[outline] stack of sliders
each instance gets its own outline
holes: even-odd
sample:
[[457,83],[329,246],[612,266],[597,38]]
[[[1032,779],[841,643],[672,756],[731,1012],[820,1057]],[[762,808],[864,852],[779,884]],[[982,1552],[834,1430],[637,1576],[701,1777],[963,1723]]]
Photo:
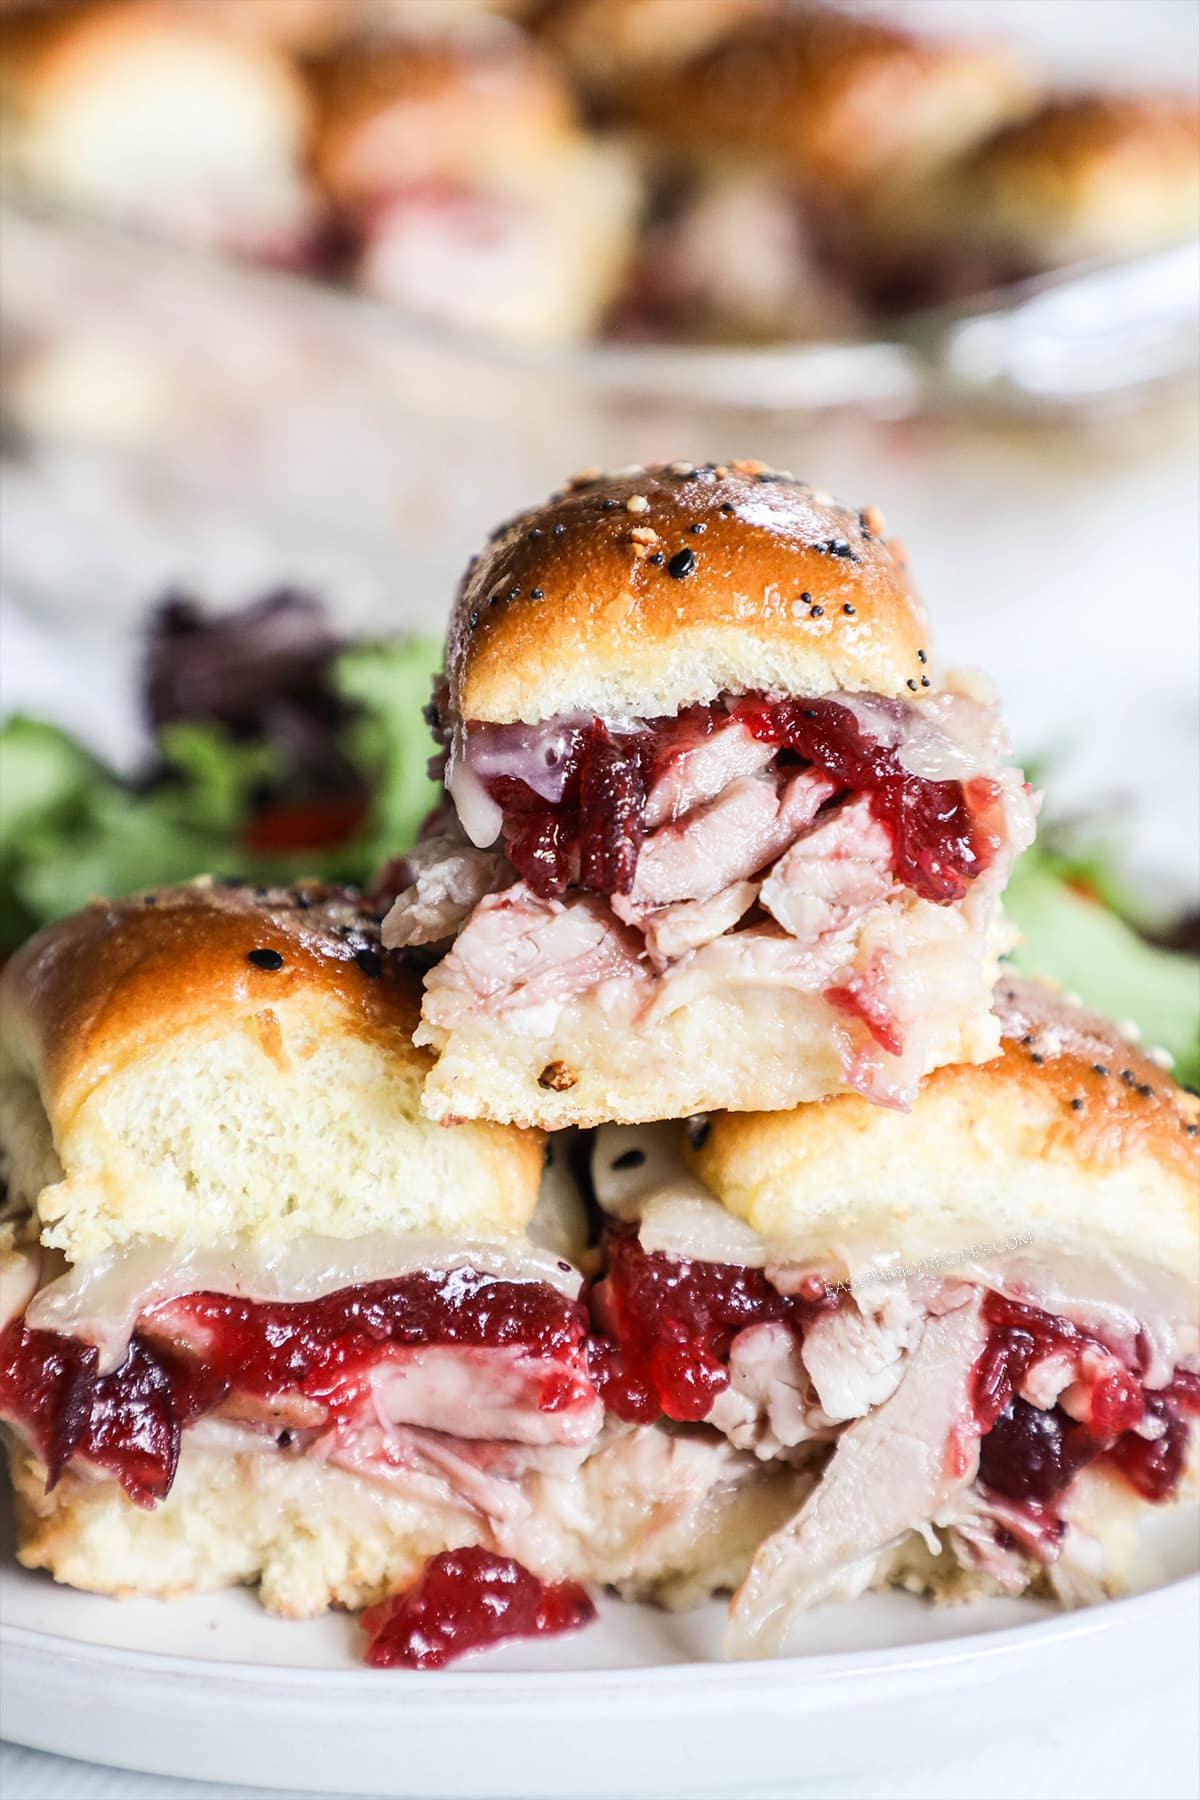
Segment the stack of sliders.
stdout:
[[445,795],[414,849],[382,870],[371,901],[310,886],[278,893],[200,884],[89,910],[35,938],[6,969],[0,1115],[11,1183],[0,1374],[25,1562],[83,1588],[162,1593],[250,1580],[279,1612],[367,1606],[373,1662],[427,1665],[498,1638],[583,1623],[590,1585],[679,1605],[732,1588],[731,1652],[777,1651],[804,1607],[888,1582],[941,1598],[1038,1590],[1073,1604],[1122,1587],[1145,1511],[1181,1491],[1200,1409],[1197,1241],[1200,1106],[1123,1035],[1063,997],[1005,974],[1002,893],[1013,858],[1032,838],[1034,807],[983,685],[941,671],[900,549],[875,511],[856,512],[761,464],[683,464],[576,478],[545,505],[504,525],[467,569],[429,717],[444,754]]

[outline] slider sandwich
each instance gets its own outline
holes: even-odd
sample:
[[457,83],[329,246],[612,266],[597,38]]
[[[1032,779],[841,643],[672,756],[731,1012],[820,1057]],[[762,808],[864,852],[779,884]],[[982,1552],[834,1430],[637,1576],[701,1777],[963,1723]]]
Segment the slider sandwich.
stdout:
[[[947,166],[1033,103],[1026,71],[1007,52],[985,43],[924,38],[888,22],[828,7],[776,5],[730,16],[670,61],[628,60],[609,81],[610,105],[655,146],[659,175],[656,199],[623,312],[631,328],[715,339],[784,340],[855,334],[874,311],[905,301],[892,249],[882,268],[880,243],[891,246]],[[652,1],[648,13],[667,22],[677,7]],[[920,271],[904,268],[911,283]]]
[[1000,1043],[990,993],[1009,934],[999,903],[1013,858],[1033,838],[1034,808],[988,696],[939,670],[903,553],[873,508],[860,513],[760,464],[676,464],[578,478],[544,504],[502,526],[469,568],[453,612],[432,723],[445,755],[445,798],[415,849],[380,878],[384,942],[427,959],[418,1043],[437,1052],[421,1100],[427,1116],[556,1127],[783,1108],[851,1089],[880,1104],[907,1107],[922,1075],[944,1063],[988,1060]]
[[[628,1592],[685,1599],[742,1578],[757,1542],[795,1510],[796,1475],[783,1469],[764,1483],[754,1457],[715,1435],[605,1421],[589,1357],[589,1324],[570,1254],[581,1232],[557,1166],[539,1208],[545,1146],[540,1134],[474,1123],[449,1132],[421,1118],[417,1099],[430,1057],[412,1046],[420,992],[357,897],[311,884],[269,892],[201,882],[119,903],[98,902],[32,940],[3,971],[0,1128],[9,1193],[0,1266],[0,1406],[16,1493],[20,1560],[78,1588],[157,1595],[257,1581],[269,1609],[296,1616],[384,1599],[449,1551],[520,1560],[536,1579],[613,1582]],[[472,1561],[457,1560],[454,1593],[469,1621]]]
[[882,188],[899,195],[1009,119],[1029,110],[1031,87],[1024,66],[1006,50],[981,41],[955,41],[917,35],[899,26],[832,6],[748,8],[749,18],[728,10],[727,30],[715,32],[668,66],[633,67],[614,93],[617,106],[683,155],[701,159],[759,157],[823,209],[876,201]]
[[797,1514],[762,1544],[733,1604],[729,1644],[734,1655],[778,1649],[793,1617],[809,1605],[890,1584],[945,1598],[1034,1590],[1071,1605],[1125,1586],[1146,1509],[1177,1497],[1193,1464],[1200,1399],[1200,1103],[1105,1021],[1040,985],[1003,978],[995,993],[1002,1052],[985,1065],[945,1067],[926,1077],[908,1114],[871,1107],[855,1095],[767,1115],[718,1115],[673,1126],[601,1128],[592,1154],[596,1195],[609,1218],[603,1275],[591,1296],[594,1324],[607,1335],[600,1391],[618,1417],[645,1422],[664,1416],[714,1429],[770,1466],[789,1464],[807,1485]]
[[1082,92],[1054,95],[1028,119],[1009,123],[948,172],[939,196],[946,209],[944,229],[959,233],[965,246],[990,252],[1018,274],[1030,275],[1078,260],[1126,256],[1196,237],[1200,212],[1200,112],[1195,97]]
[[618,147],[584,133],[565,82],[539,49],[501,19],[475,31],[439,37],[421,35],[348,49],[316,73],[318,120],[314,165],[323,190],[347,230],[359,285],[428,319],[526,341],[567,341],[589,334],[599,323],[623,276],[641,200],[631,161]]
[[6,167],[31,189],[74,207],[91,210],[131,225],[285,263],[301,262],[312,252],[317,210],[305,173],[311,110],[303,84],[284,56],[267,42],[226,30],[214,15],[157,0],[100,0],[10,21],[0,34],[0,104],[4,126]]
[[1193,98],[1082,92],[1053,94],[1031,115],[1006,122],[961,157],[939,170],[903,208],[879,207],[861,273],[877,304],[893,312],[961,300],[1074,263],[1135,256],[1195,237],[1200,216],[1200,113]]

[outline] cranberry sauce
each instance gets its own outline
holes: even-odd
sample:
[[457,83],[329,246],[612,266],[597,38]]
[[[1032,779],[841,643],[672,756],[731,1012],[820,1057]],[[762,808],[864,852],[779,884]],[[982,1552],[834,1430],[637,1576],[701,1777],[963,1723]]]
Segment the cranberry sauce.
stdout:
[[774,1288],[760,1269],[685,1259],[645,1251],[633,1231],[613,1227],[605,1233],[606,1271],[590,1294],[593,1315],[604,1335],[592,1340],[592,1372],[605,1406],[623,1420],[645,1423],[664,1415],[678,1421],[701,1421],[729,1382],[728,1359],[733,1339],[742,1329],[764,1322],[782,1322],[801,1334],[817,1311],[833,1302],[817,1277],[810,1296],[786,1296]]
[[596,1610],[586,1591],[576,1582],[545,1583],[514,1559],[500,1556],[480,1547],[470,1546],[437,1554],[427,1562],[414,1587],[365,1611],[361,1621],[370,1638],[364,1660],[374,1668],[436,1669],[464,1654],[518,1638],[561,1633],[591,1623]]
[[147,1505],[167,1495],[174,1477],[182,1429],[235,1393],[270,1399],[289,1394],[309,1400],[329,1419],[353,1409],[375,1364],[394,1350],[453,1345],[475,1350],[519,1348],[548,1365],[536,1374],[536,1405],[549,1413],[588,1403],[593,1392],[586,1351],[586,1316],[582,1307],[543,1283],[502,1281],[471,1269],[425,1271],[342,1290],[307,1303],[263,1303],[203,1292],[159,1304],[144,1315],[121,1368],[99,1377],[95,1349],[69,1337],[11,1324],[0,1339],[0,1416],[14,1421],[39,1449],[52,1486],[74,1454],[117,1476],[132,1499]]
[[[1052,1502],[1085,1466],[1104,1455],[1147,1500],[1162,1501],[1173,1495],[1184,1466],[1189,1429],[1186,1416],[1200,1414],[1200,1377],[1180,1370],[1165,1389],[1145,1391],[1139,1379],[1096,1339],[1064,1319],[989,1292],[983,1309],[992,1331],[975,1370],[974,1400],[981,1436],[979,1478],[986,1486],[1014,1501]],[[1030,1368],[1043,1359],[1062,1354],[1083,1367],[1074,1377],[1073,1412],[1085,1412],[1083,1420],[1071,1416],[1058,1404],[1044,1409],[1026,1402],[1018,1392]],[[1162,1423],[1160,1435],[1147,1439],[1135,1429],[1148,1419]]]
[[832,777],[842,793],[864,793],[894,843],[896,876],[923,897],[944,905],[962,899],[967,883],[989,865],[1002,840],[994,828],[999,789],[988,779],[932,781],[904,770],[896,750],[869,736],[850,709],[831,699],[773,701],[755,694],[723,705],[694,707],[631,732],[612,733],[600,719],[566,731],[557,770],[562,797],[550,802],[514,774],[484,776],[489,796],[503,809],[507,856],[536,894],[547,897],[559,894],[571,883],[603,895],[630,893],[645,827],[646,800],[655,780],[673,759],[736,720],[758,740],[787,753],[790,767],[808,763]]
[[795,753],[852,792],[868,794],[873,812],[892,837],[896,877],[922,897],[944,905],[962,899],[968,882],[988,867],[999,846],[999,839],[982,825],[983,815],[994,807],[999,794],[995,783],[987,779],[933,781],[904,770],[896,749],[883,745],[866,733],[848,708],[830,699],[790,700],[773,703],[751,697],[737,705],[735,714],[755,737]]

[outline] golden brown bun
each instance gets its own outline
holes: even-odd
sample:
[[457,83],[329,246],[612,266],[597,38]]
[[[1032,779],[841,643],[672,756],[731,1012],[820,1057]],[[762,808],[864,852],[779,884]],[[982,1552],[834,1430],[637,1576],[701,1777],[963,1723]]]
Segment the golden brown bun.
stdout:
[[1116,255],[1196,235],[1200,222],[1200,108],[1194,98],[1079,94],[1056,96],[1028,120],[1008,126],[989,139],[949,179],[948,225],[1037,266],[1049,266],[1091,256]]
[[688,0],[685,6],[677,0],[553,0],[539,22],[541,37],[566,61],[573,75],[588,94],[601,99],[633,75],[670,69],[700,54],[715,41],[741,29],[754,14],[778,10],[779,0]]
[[220,29],[304,55],[321,53],[357,27],[357,0],[249,0],[177,0],[171,0],[177,12],[193,14]]
[[927,666],[928,625],[899,544],[885,539],[878,514],[856,512],[790,477],[744,461],[727,465],[681,463],[577,477],[545,504],[503,525],[468,570],[449,624],[446,661],[452,708],[465,719],[491,722],[535,721],[576,709],[609,716],[660,716],[729,691],[768,689],[811,695],[842,689],[897,695],[916,690]]
[[304,86],[286,59],[267,43],[231,32],[201,13],[155,0],[102,1],[12,21],[0,35],[0,97],[5,123],[5,164],[37,190],[139,225],[264,252],[289,252],[311,225],[311,201],[301,171],[311,118]]
[[499,24],[484,34],[448,39],[414,37],[395,44],[351,49],[316,72],[314,88],[319,111],[314,166],[323,188],[336,203],[350,209],[367,205],[403,185],[434,177],[503,181],[511,168],[548,160],[576,122],[573,102],[557,71],[532,43]]
[[717,1197],[769,1241],[812,1248],[860,1244],[874,1257],[898,1252],[905,1260],[991,1246],[1029,1235],[1031,1256],[1048,1240],[1154,1262],[1194,1282],[1200,1224],[1200,1103],[1106,1021],[1039,983],[1003,977],[994,998],[1003,1036],[1002,1055],[983,1065],[940,1068],[926,1078],[910,1114],[883,1111],[854,1096],[840,1096],[787,1113],[716,1115],[686,1153],[689,1164]]
[[688,62],[629,82],[620,99],[646,127],[691,154],[735,153],[765,156],[787,170],[818,198],[835,201],[859,195],[881,182],[890,187],[929,172],[1029,105],[1029,85],[1009,54],[986,45],[924,39],[880,21],[814,6],[785,10],[726,35]]
[[14,1439],[7,1445],[17,1501],[18,1557],[26,1567],[47,1569],[61,1583],[105,1593],[175,1595],[255,1581],[266,1609],[290,1617],[311,1617],[333,1604],[356,1610],[409,1584],[426,1558],[449,1546],[478,1541],[516,1555],[541,1574],[619,1586],[625,1597],[655,1598],[667,1605],[693,1604],[741,1580],[761,1539],[783,1524],[800,1493],[794,1471],[764,1466],[710,1437],[679,1437],[653,1426],[609,1432],[576,1473],[531,1473],[518,1488],[502,1542],[493,1535],[484,1509],[454,1499],[451,1483],[415,1492],[400,1480],[374,1480],[314,1459],[285,1454],[260,1438],[206,1421],[185,1432],[175,1484],[167,1500],[149,1511],[131,1503],[114,1480],[95,1481],[70,1469],[47,1495],[44,1468]]
[[358,900],[308,883],[289,890],[256,890],[201,882],[118,903],[98,902],[38,935],[11,959],[0,979],[0,1127],[15,1197],[36,1208],[49,1243],[75,1261],[149,1237],[212,1245],[245,1235],[256,1239],[430,1229],[468,1235],[523,1230],[537,1203],[542,1141],[515,1130],[477,1127],[446,1133],[420,1117],[419,1092],[431,1059],[411,1045],[420,1003],[419,982],[380,944],[377,925]]

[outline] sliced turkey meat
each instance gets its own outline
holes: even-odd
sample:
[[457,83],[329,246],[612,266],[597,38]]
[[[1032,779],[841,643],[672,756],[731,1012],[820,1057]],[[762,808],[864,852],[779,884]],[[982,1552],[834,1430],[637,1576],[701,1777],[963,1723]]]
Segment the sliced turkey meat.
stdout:
[[755,739],[740,722],[731,717],[703,736],[683,723],[659,765],[647,797],[644,822],[648,831],[677,821],[704,802],[715,797],[737,779],[759,773],[769,767],[776,755],[774,746]]
[[978,1453],[971,1428],[970,1375],[987,1335],[976,1296],[970,1294],[962,1305],[926,1323],[896,1391],[887,1401],[845,1430],[816,1489],[795,1518],[761,1547],[732,1607],[728,1646],[731,1655],[769,1655],[780,1648],[795,1613],[838,1591],[854,1594],[869,1582],[881,1552],[911,1532],[923,1529],[974,1476]]
[[514,873],[499,853],[474,848],[459,831],[423,838],[395,869],[391,878],[394,884],[402,884],[382,923],[382,941],[387,948],[402,949],[451,939],[459,932],[482,899],[512,884]]
[[764,775],[738,777],[718,795],[671,824],[664,825],[645,840],[637,862],[632,898],[643,905],[660,906],[688,900],[705,900],[767,867],[815,818],[820,806],[837,790],[833,782],[807,771],[780,784]]
[[869,803],[863,798],[843,802],[794,843],[775,865],[759,892],[760,903],[793,938],[802,943],[816,942],[846,928],[888,898],[895,882],[891,870],[891,845],[886,829],[872,814]]

